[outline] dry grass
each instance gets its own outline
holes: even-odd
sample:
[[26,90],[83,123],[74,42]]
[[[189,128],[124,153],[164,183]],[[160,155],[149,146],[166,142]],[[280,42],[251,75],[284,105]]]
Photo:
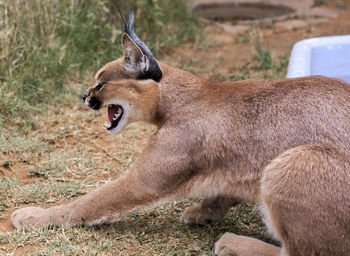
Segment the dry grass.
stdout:
[[[128,126],[122,134],[111,136],[100,130],[105,113],[92,112],[84,109],[76,101],[71,107],[43,116],[31,137],[18,134],[6,135],[2,137],[0,160],[7,163],[1,166],[3,177],[0,181],[0,207],[2,217],[9,225],[9,215],[14,209],[30,205],[37,205],[47,207],[72,200],[76,197],[92,190],[126,171],[145,145],[150,135],[155,131],[155,127],[138,123]],[[59,228],[3,232],[0,236],[0,250],[7,255],[23,255],[176,255],[213,255],[212,247],[219,236],[227,231],[250,235],[270,241],[254,206],[243,204],[234,208],[224,220],[213,225],[190,227],[179,222],[180,214],[188,206],[199,201],[184,201],[170,203],[147,212],[134,214],[123,218],[112,224],[95,227],[77,227],[70,229]],[[3,225],[4,230],[10,226]]]

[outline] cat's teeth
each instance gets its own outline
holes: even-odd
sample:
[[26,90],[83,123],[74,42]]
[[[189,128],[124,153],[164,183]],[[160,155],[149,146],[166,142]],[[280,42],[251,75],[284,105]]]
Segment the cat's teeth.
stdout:
[[104,124],[106,128],[110,128],[111,127],[111,123],[110,123],[107,121],[105,121]]
[[111,119],[114,121],[117,120],[117,119],[120,115],[119,110],[114,116],[115,117]]

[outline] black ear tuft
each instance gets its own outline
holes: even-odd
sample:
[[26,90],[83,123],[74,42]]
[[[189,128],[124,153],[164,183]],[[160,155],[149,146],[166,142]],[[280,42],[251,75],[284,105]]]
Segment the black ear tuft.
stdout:
[[141,80],[144,79],[151,79],[157,82],[161,82],[160,81],[162,77],[162,72],[158,64],[154,58],[152,59],[151,59],[149,63],[149,67],[147,71],[143,72],[145,73],[137,77],[137,79]]
[[[129,23],[127,24],[125,18],[119,8],[118,9],[122,18],[123,23],[123,27],[124,33],[128,35],[131,40],[142,52],[148,61],[147,68],[143,70],[139,70],[136,77],[138,79],[152,79],[158,82],[162,79],[162,72],[159,66],[152,53],[148,47],[136,34],[134,30],[134,15],[131,9],[129,11]],[[136,63],[137,66],[133,67],[129,66],[128,70],[137,70],[140,63]],[[124,54],[126,52],[125,45],[123,45]],[[122,36],[122,43],[123,41],[123,35]],[[135,72],[132,73],[135,75]]]
[[123,32],[126,33],[127,33],[127,23],[125,17],[122,13],[119,7],[117,7],[118,11],[119,12],[122,19],[123,25]]

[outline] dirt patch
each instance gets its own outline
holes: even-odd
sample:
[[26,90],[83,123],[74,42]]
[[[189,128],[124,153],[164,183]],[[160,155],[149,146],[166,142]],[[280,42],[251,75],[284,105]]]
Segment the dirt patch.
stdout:
[[350,19],[350,13],[348,9],[340,8],[340,1],[326,1],[329,4],[311,8],[327,10],[332,17],[328,19],[322,19],[322,23],[305,17],[299,17],[295,19],[290,19],[278,22],[257,23],[243,24],[245,25],[204,21],[203,33],[206,37],[207,42],[205,47],[199,47],[189,44],[181,47],[174,51],[175,52],[166,58],[166,62],[186,68],[186,65],[192,65],[188,70],[199,74],[212,80],[218,79],[219,77],[223,80],[240,78],[245,73],[244,78],[255,77],[278,78],[285,76],[285,72],[277,71],[280,75],[276,74],[271,75],[270,70],[259,70],[258,64],[255,57],[257,44],[260,44],[264,49],[270,53],[273,60],[278,61],[288,60],[292,47],[297,41],[313,37],[349,34]]
[[11,209],[6,211],[5,211],[1,213],[0,224],[0,233],[6,232],[10,232],[14,230],[14,228],[11,221],[11,216],[12,212],[16,209]]

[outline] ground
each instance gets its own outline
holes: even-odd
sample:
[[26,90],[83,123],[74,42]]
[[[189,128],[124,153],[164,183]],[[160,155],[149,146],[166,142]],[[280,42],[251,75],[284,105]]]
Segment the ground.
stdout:
[[[98,112],[87,110],[77,97],[67,97],[66,103],[58,108],[54,106],[40,116],[33,119],[36,124],[35,129],[19,136],[12,128],[0,135],[0,254],[9,255],[176,255],[213,255],[213,246],[218,237],[227,231],[259,238],[277,244],[267,235],[255,205],[243,204],[233,208],[225,219],[215,224],[203,226],[187,226],[179,222],[181,212],[188,206],[198,202],[188,200],[172,202],[144,213],[136,213],[121,219],[115,223],[94,227],[79,227],[68,229],[60,227],[27,231],[15,231],[10,220],[11,213],[19,208],[31,205],[39,205],[45,207],[67,202],[98,187],[126,171],[146,144],[155,127],[142,123],[136,123],[128,126],[120,135],[108,135],[103,128],[103,123],[107,116],[105,110]],[[334,0],[323,6],[337,13],[337,17],[326,20],[322,23],[304,26],[288,27],[277,26],[274,22],[259,24],[250,24],[248,29],[242,32],[229,32],[213,22],[203,21],[202,34],[194,43],[184,44],[166,54],[162,61],[197,74],[212,81],[235,80],[257,77],[276,79],[285,77],[290,52],[294,43],[302,39],[319,36],[350,34],[350,9],[350,4],[342,0]],[[88,86],[76,80],[72,84],[78,94]],[[327,1],[314,1],[323,4]]]

